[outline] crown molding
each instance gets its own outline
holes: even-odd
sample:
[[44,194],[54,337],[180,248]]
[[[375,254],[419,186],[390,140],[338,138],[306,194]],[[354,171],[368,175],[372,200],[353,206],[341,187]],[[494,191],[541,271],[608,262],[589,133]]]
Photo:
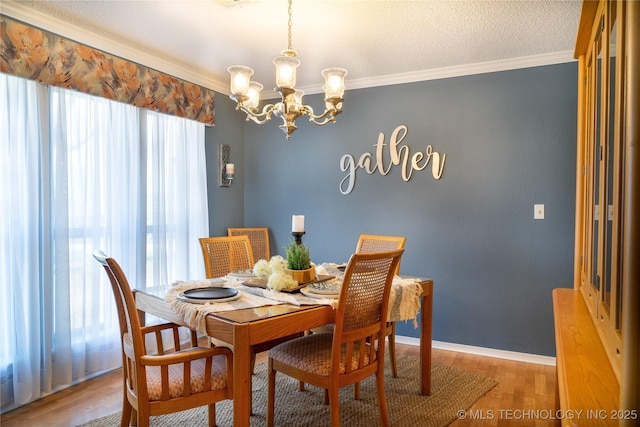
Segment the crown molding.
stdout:
[[[559,52],[522,57],[478,63],[424,70],[358,79],[350,79],[346,82],[347,90],[367,88],[402,84],[433,80],[504,71],[572,62],[576,61],[572,51]],[[302,88],[307,94],[322,93],[320,85]]]
[[507,59],[433,69],[402,73],[371,78],[352,80],[349,81],[349,89],[356,89],[390,85],[401,84],[471,75],[504,71],[557,64],[576,61],[573,57],[573,51],[560,52]]
[[[572,62],[576,61],[572,51],[559,52],[522,57],[478,63],[424,70],[358,79],[350,79],[345,82],[347,92],[350,90],[395,85],[473,75],[527,68]],[[324,93],[320,85],[300,87],[306,94]],[[262,91],[263,99],[279,98],[279,94],[273,91]]]

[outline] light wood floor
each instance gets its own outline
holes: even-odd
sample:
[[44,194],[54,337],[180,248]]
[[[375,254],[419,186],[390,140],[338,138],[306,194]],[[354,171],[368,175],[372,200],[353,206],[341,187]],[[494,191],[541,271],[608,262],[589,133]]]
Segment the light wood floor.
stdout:
[[[456,420],[451,427],[476,426],[510,426],[525,427],[552,426],[556,423],[548,418],[554,414],[555,396],[555,367],[540,365],[433,349],[433,363],[472,371],[495,379],[500,383],[476,403],[463,419]],[[0,421],[1,427],[62,427],[75,426],[80,423],[119,411],[121,407],[122,386],[121,371],[116,370],[2,415]],[[398,354],[419,357],[418,347],[397,344]],[[266,352],[258,355],[258,361],[266,359]]]

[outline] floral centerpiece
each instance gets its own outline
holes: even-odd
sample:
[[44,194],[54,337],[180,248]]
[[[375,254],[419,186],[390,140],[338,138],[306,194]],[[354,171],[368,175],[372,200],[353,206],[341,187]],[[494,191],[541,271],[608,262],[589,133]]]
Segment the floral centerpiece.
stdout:
[[267,280],[267,288],[278,291],[285,289],[295,288],[300,284],[311,282],[315,279],[315,267],[311,262],[309,248],[301,244],[299,244],[292,241],[284,248],[287,258],[277,255],[272,257],[269,261],[262,259],[255,263],[253,268],[253,272],[258,278]]
[[278,255],[271,257],[270,261],[263,259],[261,259],[254,264],[253,272],[258,278],[267,279],[267,288],[278,291],[283,289],[292,288],[298,286],[298,282],[287,272],[287,261],[281,256]]

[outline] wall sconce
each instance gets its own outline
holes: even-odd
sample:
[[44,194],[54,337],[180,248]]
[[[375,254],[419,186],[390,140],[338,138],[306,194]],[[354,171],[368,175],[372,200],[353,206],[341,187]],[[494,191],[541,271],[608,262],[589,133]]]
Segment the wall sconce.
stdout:
[[235,165],[232,163],[230,163],[230,146],[227,144],[219,144],[218,148],[219,160],[219,186],[224,187],[229,187],[234,178],[235,172]]

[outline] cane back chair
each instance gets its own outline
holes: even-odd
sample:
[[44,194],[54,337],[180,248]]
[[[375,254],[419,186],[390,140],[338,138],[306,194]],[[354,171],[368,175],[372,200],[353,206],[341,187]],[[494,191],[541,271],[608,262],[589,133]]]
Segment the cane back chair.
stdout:
[[331,426],[340,426],[339,398],[339,388],[351,384],[356,384],[375,373],[376,379],[380,417],[383,426],[389,426],[389,421],[384,386],[384,352],[386,321],[390,291],[394,272],[404,249],[386,252],[353,254],[346,269],[336,311],[334,332],[313,334],[290,340],[269,350],[268,369],[267,419],[267,426],[272,427],[274,423],[275,409],[275,388],[276,372],[281,372],[302,382],[311,384],[328,390],[328,394],[331,417]]
[[202,250],[205,268],[205,273],[207,278],[211,278],[222,277],[234,271],[241,270],[249,270],[253,268],[254,264],[254,260],[250,240],[245,234],[241,236],[230,236],[208,237],[199,239]]
[[[366,234],[360,234],[356,249],[356,253],[366,253],[386,251],[397,249],[403,249],[407,238],[403,236],[390,236]],[[396,327],[395,322],[387,322],[386,334],[389,342],[389,354],[393,377],[398,378],[396,351],[395,341],[396,333]],[[395,276],[399,274],[400,266],[400,262],[398,262],[395,272]]]
[[[360,234],[356,248],[356,253],[366,253],[388,251],[396,249],[403,249],[407,238],[403,236],[391,236],[367,234]],[[394,274],[399,275],[400,263],[398,263],[396,270]]]
[[[215,402],[232,398],[232,354],[227,348],[198,347],[196,332],[191,331],[190,346],[184,346],[179,339],[179,325],[171,323],[148,326],[141,326],[132,291],[125,275],[118,263],[100,251],[96,251],[93,256],[104,267],[111,284],[116,303],[120,325],[123,365],[123,404],[121,418],[121,427],[129,426],[130,422],[141,427],[149,427],[149,417],[176,412],[207,405],[208,409],[208,426],[215,426]],[[145,338],[154,338],[157,349],[152,352],[147,350]]]
[[235,236],[244,235],[248,236],[251,244],[254,262],[256,262],[261,259],[268,261],[270,260],[270,254],[269,231],[268,227],[258,227],[256,228],[228,228],[228,236]]
[[[251,270],[254,265],[254,259],[252,253],[250,241],[248,235],[241,235],[237,236],[224,236],[201,238],[199,240],[201,244],[207,278],[221,277],[238,270]],[[289,339],[303,335],[300,333],[276,339],[251,346],[251,371],[254,372],[256,354],[268,350],[274,346]],[[214,346],[226,347],[233,351],[233,345],[211,337],[210,340]]]

